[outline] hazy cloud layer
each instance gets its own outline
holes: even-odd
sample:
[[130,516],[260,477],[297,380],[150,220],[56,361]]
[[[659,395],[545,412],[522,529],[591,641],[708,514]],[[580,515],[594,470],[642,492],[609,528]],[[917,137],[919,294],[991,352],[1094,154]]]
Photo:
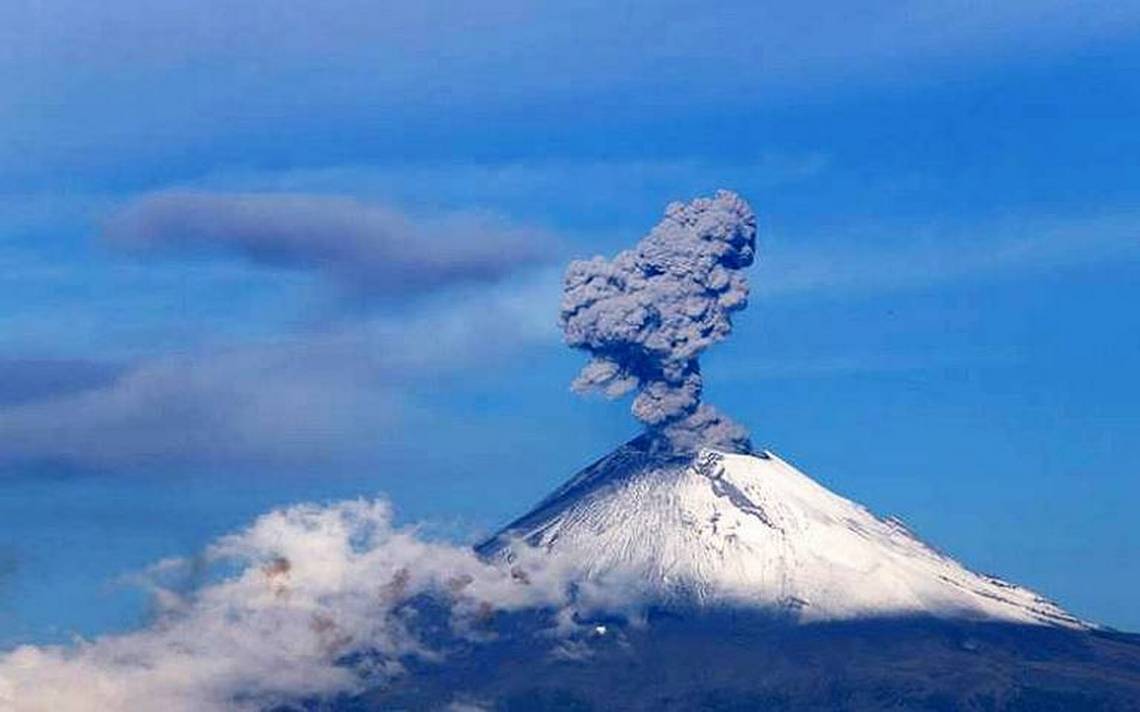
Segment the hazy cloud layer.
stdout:
[[512,227],[483,215],[456,215],[430,220],[415,220],[390,209],[348,198],[303,194],[258,193],[230,194],[199,191],[168,191],[143,196],[112,214],[102,232],[108,242],[127,248],[177,251],[215,249],[231,251],[259,264],[317,270],[356,292],[367,295],[398,297],[431,291],[459,283],[492,281],[550,258],[553,243],[539,231]]
[[294,467],[333,462],[364,463],[415,407],[406,396],[407,387],[465,369],[490,369],[533,344],[557,342],[551,313],[556,309],[556,282],[541,275],[532,282],[479,291],[455,302],[429,305],[399,318],[374,317],[257,344],[238,345],[149,359],[75,382],[57,383],[53,389],[37,385],[38,395],[24,390],[8,404],[0,403],[0,465],[59,464],[84,468],[173,468],[219,464]]
[[271,463],[311,464],[321,460],[321,452],[341,452],[349,437],[361,438],[391,421],[398,404],[374,383],[364,366],[330,354],[305,354],[323,348],[316,344],[294,343],[278,347],[251,348],[194,356],[174,356],[143,362],[104,387],[0,409],[0,463],[8,465],[43,464],[99,468],[123,468],[147,466],[163,471],[188,465]]
[[[708,410],[698,413],[703,388],[698,356],[711,345],[727,338],[732,329],[731,314],[747,306],[748,284],[742,271],[755,260],[756,219],[749,206],[737,195],[722,190],[713,198],[700,198],[688,204],[674,203],[667,208],[665,218],[633,249],[620,253],[611,262],[601,257],[575,261],[566,269],[561,318],[566,343],[592,355],[574,383],[575,390],[598,390],[613,398],[636,390],[632,411],[636,417],[652,428],[677,428],[689,418],[695,430],[725,434],[726,419]],[[743,439],[743,432],[735,432],[736,439]]]
[[777,91],[802,93],[839,83],[914,82],[1015,56],[1042,55],[1127,37],[1140,24],[1140,13],[1133,3],[1055,0],[980,4],[963,0],[916,4],[873,2],[854,7],[829,0],[788,5],[730,2],[713,7],[676,0],[621,12],[598,0],[568,4],[500,0],[466,8],[436,1],[397,5],[344,0],[290,9],[262,0],[220,7],[216,2],[151,4],[130,0],[94,4],[70,0],[0,5],[0,92],[12,99],[0,108],[0,125],[13,140],[0,147],[0,165],[16,174],[40,172],[44,166],[96,161],[117,174],[125,155],[182,160],[200,150],[227,152],[269,136],[280,143],[296,139],[295,129],[333,116],[350,117],[397,152],[408,149],[402,126],[433,128],[450,120],[552,103],[607,112],[614,106],[643,105],[664,112],[682,103],[727,108]]

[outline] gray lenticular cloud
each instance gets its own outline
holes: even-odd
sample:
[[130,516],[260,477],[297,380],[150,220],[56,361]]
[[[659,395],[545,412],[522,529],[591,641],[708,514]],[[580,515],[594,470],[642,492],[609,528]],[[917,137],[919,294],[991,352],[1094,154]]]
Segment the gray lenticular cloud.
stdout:
[[547,260],[553,245],[543,232],[507,225],[484,214],[459,214],[418,221],[392,209],[340,196],[276,193],[215,193],[199,191],[171,190],[142,196],[113,214],[103,227],[103,237],[113,244],[141,250],[214,248],[227,249],[255,263],[281,267],[314,269],[362,296],[396,298],[436,291],[446,286],[463,283],[492,282]]
[[572,385],[579,392],[598,390],[613,398],[636,390],[632,413],[653,430],[665,433],[675,446],[686,449],[707,443],[747,449],[746,430],[701,402],[702,380],[698,358],[702,351],[731,334],[731,314],[746,307],[749,287],[743,269],[754,262],[756,219],[747,202],[732,192],[720,191],[713,197],[669,205],[662,221],[631,250],[622,251],[611,262],[601,257],[571,262],[565,277],[560,319],[568,345],[588,352],[592,357]]

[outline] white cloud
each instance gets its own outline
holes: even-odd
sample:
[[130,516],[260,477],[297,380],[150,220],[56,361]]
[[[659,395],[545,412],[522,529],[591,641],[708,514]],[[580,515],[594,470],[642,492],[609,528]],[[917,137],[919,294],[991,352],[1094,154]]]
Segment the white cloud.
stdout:
[[[413,596],[429,592],[449,602],[452,627],[460,634],[489,611],[541,605],[563,605],[566,600],[558,579],[534,576],[524,585],[506,570],[483,563],[468,549],[423,541],[413,530],[395,528],[385,502],[357,500],[327,506],[299,505],[265,514],[244,531],[221,539],[203,556],[208,569],[233,572],[186,594],[162,586],[162,580],[190,562],[164,562],[152,571],[160,611],[151,626],[137,632],[52,647],[23,646],[0,658],[0,707],[14,712],[148,710],[167,712],[257,709],[287,699],[347,692],[401,673],[400,658],[411,656],[434,661],[440,656],[418,637],[408,606]],[[344,655],[363,654],[353,664],[344,664]]]

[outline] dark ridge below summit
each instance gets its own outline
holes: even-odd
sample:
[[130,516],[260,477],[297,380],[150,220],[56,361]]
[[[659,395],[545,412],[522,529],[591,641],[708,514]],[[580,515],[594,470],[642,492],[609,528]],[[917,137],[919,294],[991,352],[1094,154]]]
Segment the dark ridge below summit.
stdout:
[[720,609],[699,611],[658,609],[634,626],[611,620],[598,621],[587,633],[570,641],[541,632],[553,622],[535,614],[500,615],[493,623],[493,639],[478,643],[455,643],[442,664],[416,663],[405,676],[384,687],[316,709],[359,712],[365,710],[438,710],[458,703],[489,710],[831,710],[835,711],[904,710],[943,712],[1129,712],[1140,709],[1140,636],[1103,630],[1074,630],[1043,626],[939,620],[922,617],[796,625],[751,611]]

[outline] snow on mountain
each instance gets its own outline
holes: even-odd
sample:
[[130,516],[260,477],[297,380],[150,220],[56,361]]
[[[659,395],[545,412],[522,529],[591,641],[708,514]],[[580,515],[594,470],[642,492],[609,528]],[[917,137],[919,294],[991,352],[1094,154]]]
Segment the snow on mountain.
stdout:
[[525,558],[517,558],[530,544],[581,581],[635,583],[642,593],[659,600],[738,605],[770,609],[803,622],[920,615],[1083,628],[1087,625],[1032,591],[970,570],[919,540],[899,520],[879,518],[860,505],[831,492],[770,452],[750,456],[703,449],[694,456],[678,456],[662,450],[650,436],[641,436],[586,469],[536,507],[477,549],[485,557],[506,559],[525,568]]

